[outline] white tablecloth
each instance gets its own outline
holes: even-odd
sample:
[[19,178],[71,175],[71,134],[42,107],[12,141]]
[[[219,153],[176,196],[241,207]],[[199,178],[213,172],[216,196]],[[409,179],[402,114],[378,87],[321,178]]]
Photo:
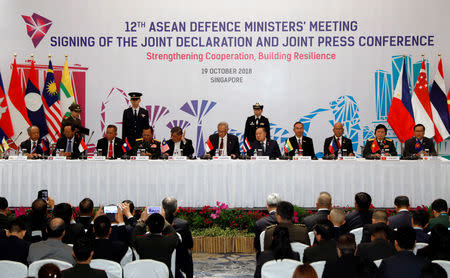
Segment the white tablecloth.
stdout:
[[279,193],[283,199],[305,207],[314,207],[319,192],[324,191],[331,193],[334,205],[344,206],[348,205],[353,206],[355,193],[362,191],[368,192],[372,196],[374,207],[393,207],[394,196],[401,195],[409,196],[412,205],[430,205],[435,198],[443,198],[450,201],[450,162],[438,160],[428,161],[241,161],[126,161],[122,160],[112,161],[9,161],[1,160],[0,165],[0,195],[8,199],[10,206],[29,206],[36,197],[38,190],[47,189],[56,202],[68,202],[76,206],[83,197],[91,197],[96,205],[114,204],[126,199],[132,199],[137,206],[159,205],[164,196],[173,196],[177,198],[180,206],[199,207],[205,205],[215,205],[217,201],[225,202],[232,207],[264,207],[266,195],[275,192]]

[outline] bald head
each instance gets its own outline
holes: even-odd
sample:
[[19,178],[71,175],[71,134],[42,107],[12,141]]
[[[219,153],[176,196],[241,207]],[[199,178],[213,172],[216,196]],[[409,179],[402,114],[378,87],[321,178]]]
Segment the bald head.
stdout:
[[339,227],[345,223],[345,213],[343,209],[339,208],[335,208],[331,210],[329,216],[329,220],[334,224],[332,225],[337,226]]
[[62,238],[64,235],[65,227],[65,223],[63,219],[58,217],[54,217],[56,218],[52,218],[48,223],[47,228],[48,237],[55,238]]
[[319,195],[316,205],[318,209],[322,208],[331,209],[331,205],[332,200],[331,195],[327,192],[321,192]]
[[344,131],[344,128],[342,123],[338,122],[337,121],[334,125],[333,130],[334,135],[337,137],[343,136],[342,135]]
[[388,220],[387,213],[385,211],[381,210],[376,210],[372,215],[372,224],[379,223],[383,223],[387,224],[387,218]]

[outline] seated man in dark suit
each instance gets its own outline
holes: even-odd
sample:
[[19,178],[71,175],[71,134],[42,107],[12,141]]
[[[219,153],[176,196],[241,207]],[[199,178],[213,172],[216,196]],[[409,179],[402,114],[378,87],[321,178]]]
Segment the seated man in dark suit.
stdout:
[[225,155],[230,156],[233,158],[239,157],[240,154],[239,143],[237,136],[228,133],[229,130],[228,123],[224,122],[220,122],[217,127],[217,133],[213,134],[209,136],[209,140],[213,147],[208,153],[209,156],[219,155],[217,156]]
[[75,136],[75,127],[69,124],[67,124],[64,128],[64,136],[60,137],[57,141],[55,150],[53,151],[53,155],[56,155],[57,151],[60,151],[59,155],[64,156],[68,158],[75,159],[79,158],[81,154],[79,150],[79,145],[81,140],[79,136]]
[[314,228],[315,238],[318,244],[305,249],[302,261],[304,264],[319,261],[325,261],[336,260],[337,258],[336,241],[334,240],[334,236],[332,224],[327,220],[319,222]]
[[79,215],[76,219],[75,217],[75,222],[83,225],[83,230],[84,228],[85,233],[92,233],[92,225],[94,210],[94,205],[93,201],[89,198],[84,198],[79,204]]
[[379,223],[374,226],[371,237],[371,242],[367,243],[362,243],[358,246],[356,255],[364,259],[372,261],[387,258],[396,254],[396,250],[387,237],[387,233],[388,229],[387,226],[382,223]]
[[96,148],[98,150],[102,150],[102,154],[107,157],[106,158],[110,159],[114,159],[121,158],[124,154],[123,148],[122,147],[124,143],[122,139],[117,137],[117,127],[114,125],[108,125],[106,132],[105,137],[98,140]]
[[99,215],[94,221],[94,229],[95,239],[93,243],[94,245],[94,259],[104,259],[114,261],[119,263],[128,250],[128,247],[125,242],[116,240],[109,239],[112,231],[111,224],[111,220],[105,215]]
[[[333,224],[333,228],[334,238],[337,241],[340,236],[344,234],[349,233],[348,227],[347,227],[345,219],[346,216],[344,210],[341,208],[333,208],[328,216],[328,220]],[[319,220],[322,221],[324,220]]]
[[291,242],[299,242],[310,246],[310,242],[307,229],[305,225],[301,224],[293,224],[294,209],[293,205],[288,202],[282,201],[278,203],[276,211],[276,217],[278,224],[267,227],[265,231],[264,244],[264,250],[269,250],[272,243],[273,237],[273,233],[276,227],[279,226],[288,228]]
[[424,229],[428,226],[429,218],[429,213],[425,210],[416,210],[413,212],[412,221],[412,226],[414,229],[416,233],[416,242],[427,243],[429,243],[430,235],[427,234]]
[[344,130],[343,124],[339,122],[334,124],[333,131],[334,135],[330,137],[325,139],[324,146],[324,158],[329,159],[337,159],[339,151],[343,155],[354,156],[352,143],[351,139],[347,138],[343,136]]
[[0,230],[3,230],[8,228],[8,222],[11,220],[10,217],[8,217],[9,208],[7,199],[3,197],[0,197]]
[[140,259],[151,259],[156,260],[162,262],[166,264],[169,270],[170,278],[174,277],[174,274],[170,272],[171,262],[171,256],[178,244],[179,239],[176,233],[172,233],[167,235],[162,234],[165,223],[165,220],[163,216],[157,213],[153,213],[147,218],[146,223],[151,233],[147,235],[134,235],[133,240],[133,244],[137,253],[139,254]]
[[446,227],[450,227],[450,224],[448,212],[448,207],[447,202],[443,199],[437,199],[432,202],[431,206],[433,217],[430,221],[429,225],[429,229],[430,229],[439,224],[440,224]]
[[77,278],[82,277],[103,278],[107,278],[107,274],[104,270],[100,270],[94,269],[90,267],[90,263],[92,259],[94,254],[93,245],[92,241],[88,237],[83,237],[75,241],[73,248],[73,255],[76,261],[74,267],[62,271],[62,278]]
[[395,239],[394,232],[394,230],[389,227],[388,226],[387,213],[383,210],[376,210],[372,215],[372,222],[371,224],[367,224],[363,226],[363,233],[361,241],[361,243],[367,243],[371,242],[371,237],[376,226],[384,226],[387,230],[387,239],[393,244]]
[[0,260],[5,260],[16,261],[27,265],[27,260],[29,249],[30,243],[24,240],[23,239],[26,232],[24,223],[19,219],[14,219],[9,223],[9,227],[6,233],[7,237],[3,239],[0,239],[0,250],[2,250],[0,253]]
[[169,156],[178,155],[182,156],[191,157],[194,153],[194,149],[192,144],[192,140],[185,138],[185,135],[186,131],[182,132],[184,131],[179,127],[173,127],[170,132],[171,132],[171,139],[167,141],[167,144],[169,148],[169,150],[163,153],[165,154],[162,155]]
[[260,234],[268,227],[272,225],[277,224],[276,211],[277,206],[278,204],[281,200],[280,196],[276,193],[273,193],[266,197],[266,206],[269,213],[270,214],[256,221],[255,225],[255,229],[254,246],[257,251],[257,258],[259,254],[261,249],[260,242]]
[[434,145],[433,139],[424,137],[425,133],[425,129],[424,125],[420,124],[416,124],[414,127],[414,137],[411,138],[405,141],[405,145],[403,153],[403,157],[418,157],[431,155],[432,157],[437,155]]
[[[290,156],[295,156],[297,152],[297,154],[305,156],[311,156],[311,158],[315,158],[315,153],[312,139],[306,136],[303,136],[304,131],[304,127],[302,122],[296,122],[293,129],[295,136],[289,138],[288,140],[293,149],[287,154]],[[286,144],[288,143],[287,141]]]
[[367,159],[380,159],[383,153],[387,156],[397,156],[397,152],[393,140],[385,137],[387,133],[387,127],[382,124],[378,124],[375,129],[375,138],[368,139],[366,142],[363,153],[363,157]]
[[263,156],[268,156],[272,159],[279,158],[281,155],[280,149],[278,143],[274,140],[268,139],[267,137],[265,128],[259,126],[256,130],[255,136],[257,140],[250,144],[252,148],[253,149],[249,150],[248,155],[252,156],[255,152],[258,152],[258,150],[261,150]]
[[85,235],[83,224],[75,223],[73,216],[73,211],[71,205],[67,203],[61,203],[54,206],[53,212],[53,216],[58,217],[64,220],[65,224],[65,234],[62,240],[63,243],[69,244],[73,244],[76,239],[80,237]]
[[31,242],[37,242],[47,238],[46,231],[48,219],[47,216],[47,207],[50,202],[55,203],[49,198],[49,203],[48,203],[42,199],[37,199],[33,201],[31,208],[31,212],[27,214],[19,217],[24,221],[25,225],[27,231],[24,239]]
[[152,126],[144,127],[144,128],[142,132],[142,138],[140,138],[136,139],[136,143],[133,147],[133,149],[129,151],[130,156],[131,155],[137,155],[137,151],[140,150],[144,150],[143,152],[141,151],[140,155],[143,156],[148,156],[150,160],[151,159],[156,159],[160,158],[161,154],[161,150],[160,141],[157,140],[153,138],[154,131]]
[[388,224],[391,229],[396,229],[402,227],[411,227],[411,215],[409,211],[410,206],[409,202],[409,198],[406,196],[397,196],[394,201],[394,207],[396,211],[397,214],[389,217],[388,220]]
[[42,146],[42,139],[40,138],[40,134],[39,127],[33,125],[27,128],[28,136],[29,134],[29,139],[26,140],[19,145],[22,150],[26,150],[26,156],[30,159],[35,158],[39,158],[44,154],[48,156],[49,154],[49,149],[46,145],[46,149],[44,153]]
[[327,192],[321,192],[318,198],[316,203],[317,213],[306,217],[303,220],[303,224],[307,225],[308,231],[312,231],[316,223],[321,220],[327,220],[330,213],[330,210],[332,206],[332,200],[331,195]]
[[357,228],[362,227],[366,224],[371,223],[372,214],[369,209],[371,204],[371,196],[364,192],[360,192],[355,195],[355,208],[357,209],[346,216],[346,220],[348,227],[350,231]]
[[397,230],[396,234],[395,247],[398,252],[395,256],[384,259],[381,263],[376,277],[391,278],[405,277],[412,278],[419,278],[423,267],[426,263],[426,260],[415,255],[412,251],[414,248],[416,235],[414,229],[411,227],[402,227]]

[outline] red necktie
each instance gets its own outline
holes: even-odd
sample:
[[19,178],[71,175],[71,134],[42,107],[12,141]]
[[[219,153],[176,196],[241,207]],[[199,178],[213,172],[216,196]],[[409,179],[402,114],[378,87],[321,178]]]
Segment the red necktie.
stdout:
[[223,150],[223,146],[224,148],[223,143],[223,138],[221,138],[219,149],[219,154],[221,157]]
[[110,141],[109,145],[108,154],[108,158],[112,158],[113,152],[113,148],[112,141]]
[[336,138],[338,149],[341,149],[341,146],[339,138]]

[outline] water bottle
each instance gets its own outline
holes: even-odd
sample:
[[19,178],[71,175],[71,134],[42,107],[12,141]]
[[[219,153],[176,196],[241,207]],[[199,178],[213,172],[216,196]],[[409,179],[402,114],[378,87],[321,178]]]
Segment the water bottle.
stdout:
[[381,157],[385,157],[385,149],[383,148],[381,148]]
[[253,157],[257,157],[258,156],[257,152],[258,154],[258,149],[254,149]]
[[218,156],[219,154],[219,153],[218,149],[215,149],[214,154],[214,156]]
[[19,148],[18,156],[23,156],[23,153],[22,148]]
[[424,149],[426,157],[427,156],[431,155],[430,154],[429,155],[430,151],[427,147],[427,149]]
[[58,156],[60,156],[60,152],[59,149],[56,149],[56,153],[55,151],[56,156],[60,157]]
[[295,157],[298,157],[299,154],[298,149],[295,149]]
[[338,151],[338,159],[341,159],[342,157],[342,152],[340,148]]
[[98,154],[97,149],[94,149],[94,155],[93,153],[94,157],[97,157]]
[[137,151],[137,157],[140,157],[141,155],[141,151],[139,148]]

